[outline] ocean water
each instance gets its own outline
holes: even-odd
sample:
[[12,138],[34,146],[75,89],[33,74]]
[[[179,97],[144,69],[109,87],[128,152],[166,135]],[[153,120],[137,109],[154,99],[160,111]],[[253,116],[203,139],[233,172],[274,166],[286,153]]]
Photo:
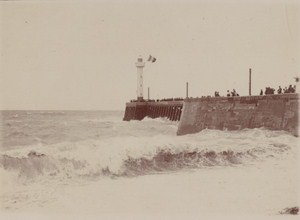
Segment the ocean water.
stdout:
[[263,128],[232,131],[204,130],[196,134],[176,136],[178,122],[172,122],[165,119],[153,119],[147,118],[142,121],[122,122],[123,112],[119,111],[1,111],[0,144],[1,211],[7,213],[77,213],[102,214],[106,213],[125,214],[143,213],[152,214],[174,214],[178,213],[191,215],[208,214],[258,214],[277,215],[283,208],[298,206],[299,181],[298,168],[298,138],[284,131],[270,131]]

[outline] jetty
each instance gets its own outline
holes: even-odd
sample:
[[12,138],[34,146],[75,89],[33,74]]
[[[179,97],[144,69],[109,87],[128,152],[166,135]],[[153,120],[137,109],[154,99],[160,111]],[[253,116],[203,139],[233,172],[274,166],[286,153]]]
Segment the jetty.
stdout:
[[[232,130],[238,130],[248,128],[259,128],[263,127],[270,130],[285,130],[296,136],[299,136],[299,93],[273,94],[255,96],[213,97],[191,98],[187,97],[184,99],[174,99],[152,100],[143,98],[142,69],[144,65],[142,58],[138,58],[136,65],[138,69],[138,80],[137,99],[127,103],[123,120],[125,121],[136,120],[141,120],[147,117],[153,118],[164,117],[173,121],[179,121],[177,135],[181,135],[195,133],[205,129]],[[249,87],[249,94],[251,94],[251,87]]]
[[164,117],[172,121],[179,121],[181,117],[183,105],[183,101],[144,101],[142,102],[134,102],[126,103],[126,108],[123,120],[127,121],[134,120],[141,120],[145,118],[146,117],[155,118]]

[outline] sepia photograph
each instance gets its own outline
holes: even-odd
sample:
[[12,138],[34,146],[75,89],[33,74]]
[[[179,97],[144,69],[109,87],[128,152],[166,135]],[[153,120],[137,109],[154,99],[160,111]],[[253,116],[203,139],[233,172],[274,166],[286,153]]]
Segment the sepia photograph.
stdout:
[[214,219],[299,218],[300,173],[299,162],[300,22],[300,2],[295,0],[65,0],[1,0],[0,5],[0,219]]

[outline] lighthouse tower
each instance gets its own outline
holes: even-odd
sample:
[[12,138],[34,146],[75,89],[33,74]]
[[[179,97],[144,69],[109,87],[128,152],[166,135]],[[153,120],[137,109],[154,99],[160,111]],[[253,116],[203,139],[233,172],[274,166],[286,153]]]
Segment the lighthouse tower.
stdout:
[[138,101],[142,101],[143,99],[143,69],[145,65],[145,63],[144,63],[142,58],[140,56],[137,60],[136,64],[137,70],[137,99]]

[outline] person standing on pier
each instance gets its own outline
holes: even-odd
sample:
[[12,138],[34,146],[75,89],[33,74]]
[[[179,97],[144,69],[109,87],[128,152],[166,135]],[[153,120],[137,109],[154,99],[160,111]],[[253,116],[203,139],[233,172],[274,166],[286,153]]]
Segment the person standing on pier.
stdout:
[[263,90],[261,88],[260,95],[263,95]]
[[282,94],[282,89],[280,85],[277,91],[279,93],[277,94]]

